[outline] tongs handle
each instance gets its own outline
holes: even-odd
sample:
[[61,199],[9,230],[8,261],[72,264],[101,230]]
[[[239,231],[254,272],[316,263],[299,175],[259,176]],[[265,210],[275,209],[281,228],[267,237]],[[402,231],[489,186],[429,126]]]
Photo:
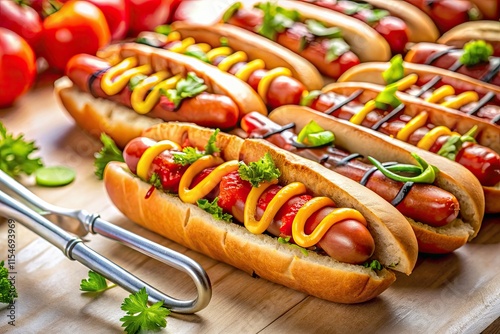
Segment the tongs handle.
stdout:
[[[31,209],[0,191],[0,203],[4,204],[3,211],[8,213],[9,217],[16,219],[29,229],[48,241],[62,251],[69,259],[78,261],[130,292],[134,293],[144,287],[148,293],[150,302],[164,301],[164,305],[174,312],[183,313],[194,313],[204,308],[209,302],[211,298],[211,287],[208,277],[203,269],[193,260],[172,250],[168,250],[168,254],[177,259],[180,263],[184,261],[190,264],[190,268],[193,272],[188,274],[193,274],[198,280],[194,279],[199,294],[194,300],[181,300],[171,297],[156,289],[85,245],[81,239],[68,233]],[[162,261],[162,252],[167,248],[157,245],[151,249],[158,253],[151,256]],[[117,232],[111,227],[119,228],[108,223],[103,225],[106,227],[102,229],[98,223],[97,228],[107,233]],[[124,243],[129,244],[130,232],[121,229],[125,236],[120,238]],[[140,246],[134,248],[140,250]],[[144,239],[153,244],[150,240]]]

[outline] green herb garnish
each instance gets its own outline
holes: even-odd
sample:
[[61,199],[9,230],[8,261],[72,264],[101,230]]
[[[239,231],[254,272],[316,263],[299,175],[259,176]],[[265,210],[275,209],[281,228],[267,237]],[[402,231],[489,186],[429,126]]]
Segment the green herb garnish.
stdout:
[[88,273],[88,279],[82,279],[81,283],[80,284],[80,290],[86,292],[102,292],[108,289],[112,288],[116,286],[115,284],[110,284],[108,285],[106,278],[101,275],[98,273],[91,270]]
[[322,94],[321,90],[315,90],[311,91],[307,94],[306,95],[301,97],[300,104],[302,106],[310,106],[311,102],[321,95]]
[[467,66],[472,66],[484,62],[488,62],[490,57],[493,53],[493,49],[492,45],[487,43],[483,40],[477,40],[475,41],[471,41],[465,44],[463,49],[464,51],[459,60],[463,64]]
[[[385,166],[380,162],[369,155],[368,159],[373,165],[387,177],[393,180],[403,182],[411,182],[432,184],[435,180],[436,177],[439,172],[438,168],[429,164],[415,153],[412,152],[411,154],[417,162],[418,165],[398,164],[390,166]],[[407,176],[406,174],[415,175],[413,176]],[[404,175],[396,174],[398,173],[404,173]]]
[[327,27],[322,23],[316,20],[312,19],[304,20],[309,32],[318,37],[333,38],[341,38],[342,36],[342,32],[340,28],[336,27]]
[[35,158],[31,157],[31,154],[38,150],[33,141],[25,141],[23,133],[16,137],[8,133],[6,128],[0,121],[0,169],[10,176],[12,177],[16,177],[22,174],[30,175],[44,165],[41,158]]
[[383,269],[383,267],[378,260],[372,260],[371,262],[367,262],[362,265],[366,268],[370,268],[372,270],[377,270],[379,271]]
[[326,45],[326,49],[325,60],[327,62],[331,62],[335,60],[340,56],[348,51],[349,51],[350,47],[342,38],[335,38],[328,40],[325,45]]
[[18,297],[17,291],[15,286],[9,278],[9,273],[8,269],[4,265],[4,261],[0,261],[0,303],[12,304],[14,301],[14,299]]
[[168,36],[173,30],[171,26],[169,25],[159,25],[153,30],[157,33],[162,34],[166,36]]
[[399,54],[391,58],[389,68],[382,73],[383,78],[386,84],[389,85],[395,82],[396,82],[404,77],[404,71],[403,60],[402,56]]
[[223,22],[226,23],[234,16],[235,12],[241,8],[242,6],[241,2],[236,2],[227,9],[224,13],[222,17]]
[[192,164],[196,161],[202,157],[206,155],[212,155],[215,153],[220,152],[220,149],[216,145],[216,137],[220,130],[221,129],[216,129],[212,134],[209,139],[207,143],[203,152],[193,147],[185,147],[181,152],[177,152],[173,153],[174,163],[179,164],[183,166],[190,164]]
[[476,141],[474,137],[477,131],[477,126],[475,126],[468,131],[468,132],[463,135],[451,135],[443,145],[437,153],[437,154],[447,158],[450,160],[455,161],[457,153],[459,152],[465,142],[469,142],[476,143]]
[[224,213],[222,208],[218,205],[218,202],[219,198],[217,197],[211,202],[210,202],[206,199],[199,199],[197,202],[198,207],[202,209],[212,215],[214,218],[228,222],[232,221],[233,216],[227,213]]
[[207,54],[203,51],[199,49],[188,49],[190,50],[186,50],[185,55],[193,57],[198,59],[202,61],[210,64],[211,63],[207,56]]
[[116,145],[112,138],[106,134],[102,132],[100,139],[103,145],[100,151],[94,154],[95,160],[94,159],[95,174],[99,180],[103,179],[104,170],[107,164],[111,161],[125,162],[121,151]]
[[262,158],[256,162],[250,162],[247,166],[244,162],[240,162],[238,171],[241,179],[248,181],[252,184],[253,187],[258,187],[261,182],[265,181],[270,182],[280,177],[280,171],[275,165],[273,160],[270,154],[266,153],[263,158]]
[[280,7],[273,3],[269,2],[265,2],[256,5],[256,7],[262,10],[264,14],[263,23],[257,28],[257,32],[261,35],[269,39],[274,40],[276,39],[276,34],[283,32],[286,28],[290,28],[294,23],[300,20],[300,14],[295,10],[290,10]]
[[378,109],[382,109],[385,110],[390,106],[394,108],[398,107],[402,102],[399,99],[396,95],[396,94],[398,90],[398,86],[394,84],[392,84],[387,86],[379,93],[375,99],[375,105]]
[[291,238],[290,236],[287,237],[278,237],[278,242],[282,244],[286,244],[291,246],[292,247],[299,249],[304,255],[308,256],[309,255],[308,250],[296,244],[290,242]]
[[173,103],[175,110],[179,105],[183,99],[193,97],[205,91],[208,87],[204,84],[204,80],[200,78],[193,72],[189,72],[186,77],[182,79],[176,84],[176,88],[167,90],[161,89],[161,93],[167,97],[169,101]]
[[134,76],[129,80],[128,87],[131,90],[129,91],[133,91],[136,87],[138,85],[149,76],[142,74],[138,74]]
[[138,292],[129,295],[129,297],[125,299],[121,306],[122,311],[126,311],[126,315],[119,320],[123,322],[122,327],[125,327],[125,332],[131,334],[150,331],[158,331],[162,328],[165,328],[167,324],[166,317],[170,314],[170,310],[161,306],[163,306],[163,301],[157,302],[149,307],[148,304],[148,296],[145,288],[143,287]]
[[335,139],[333,132],[325,130],[318,124],[312,119],[299,133],[297,137],[298,142],[311,147],[315,147],[333,143]]

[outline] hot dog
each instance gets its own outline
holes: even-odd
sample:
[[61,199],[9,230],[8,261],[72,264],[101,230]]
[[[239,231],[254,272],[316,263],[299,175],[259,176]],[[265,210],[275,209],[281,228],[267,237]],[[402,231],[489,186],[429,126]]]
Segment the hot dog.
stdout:
[[[496,212],[500,209],[497,203],[499,194],[496,190],[500,181],[500,156],[497,152],[499,140],[499,135],[497,127],[490,123],[482,122],[471,117],[452,110],[448,110],[420,100],[410,95],[394,91],[390,92],[383,86],[362,82],[338,82],[326,86],[319,95],[313,95],[305,104],[316,110],[324,112],[338,118],[349,120],[354,123],[373,129],[411,144],[442,155],[463,165],[477,177],[483,187],[486,198],[486,212]],[[402,102],[393,106],[389,104],[398,101]]]
[[406,51],[406,44],[409,42],[435,42],[439,36],[437,28],[430,18],[422,12],[410,4],[400,1],[366,0],[362,1],[350,0],[337,0],[333,1],[323,0],[301,0],[315,5],[333,10],[358,19],[368,24],[380,34],[388,43],[393,54],[400,54]]
[[[242,118],[241,127],[250,138],[264,138],[279,147],[317,162],[330,169],[354,180],[374,191],[396,207],[410,222],[416,234],[420,252],[433,253],[445,253],[453,251],[472,239],[480,227],[484,209],[484,198],[480,183],[464,168],[439,157],[406,144],[401,145],[395,140],[372,131],[367,130],[348,122],[336,119],[306,107],[294,106],[285,106],[272,111],[269,118],[257,113],[249,113]],[[370,156],[387,163],[388,159],[395,163],[415,163],[410,153],[423,157],[435,166],[439,166],[439,173],[433,184],[404,180],[395,180],[386,176],[365,158]],[[304,144],[304,140],[298,142],[300,136],[311,127],[311,120],[321,127],[312,134],[322,134],[326,131],[332,131],[334,137],[331,143]]]
[[141,131],[153,124],[165,121],[183,121],[196,122],[201,125],[226,129],[236,126],[244,113],[255,110],[267,114],[266,106],[260,98],[246,83],[211,66],[182,55],[137,44],[112,45],[100,51],[103,58],[86,55],[77,55],[67,64],[66,77],[55,83],[55,91],[61,102],[78,124],[93,135],[99,136],[101,132],[107,132],[121,148],[131,139],[138,136]]
[[446,69],[451,71],[465,75],[483,82],[489,83],[500,87],[500,57],[493,57],[493,47],[489,44],[482,40],[477,40],[465,44],[464,48],[456,48],[447,45],[430,43],[419,43],[412,46],[409,50],[405,57],[406,62],[428,65]]
[[411,4],[421,10],[432,19],[442,34],[456,26],[463,23],[475,20],[478,20],[482,18],[482,14],[474,3],[468,0],[462,0],[458,1],[454,0],[404,0],[408,3]]
[[[377,196],[350,180],[310,162],[259,140],[243,140],[235,136],[218,133],[214,142],[214,130],[181,123],[163,123],[144,132],[144,138],[136,138],[124,150],[125,163],[109,163],[105,169],[104,180],[110,200],[130,219],[178,243],[241,269],[253,275],[267,279],[324,299],[344,303],[355,303],[375,298],[395,280],[391,270],[372,271],[363,265],[375,259],[382,264],[410,274],[416,260],[416,241],[410,226],[398,212]],[[311,224],[316,224],[332,209],[326,221],[339,221],[330,227],[325,227],[326,236],[304,237],[302,232],[310,233]],[[292,240],[308,250],[281,244],[272,234],[280,234],[287,239],[291,222]],[[230,219],[229,214],[243,221],[243,225],[220,220]],[[309,247],[311,238],[321,241],[321,246]],[[171,193],[178,188],[179,196],[168,194],[154,187],[162,188]],[[347,247],[340,245],[337,238],[347,238]],[[191,158],[197,154],[201,155],[195,163]],[[185,167],[178,164],[187,160],[191,160]],[[195,203],[206,212],[189,203]],[[152,180],[154,185],[142,180]],[[312,251],[321,247],[321,252]]]
[[[139,34],[137,42],[179,53],[189,55],[216,66],[221,70],[232,74],[248,83],[261,97],[271,109],[282,105],[299,103],[303,91],[308,90],[320,89],[324,84],[323,79],[314,66],[302,58],[285,48],[264,38],[237,27],[225,24],[218,24],[207,26],[185,22],[174,22],[171,26],[172,31],[167,35],[151,32],[146,32]],[[254,47],[259,44],[259,48]]]
[[313,5],[301,2],[284,1],[266,2],[258,4],[252,8],[243,8],[239,2],[232,5],[223,15],[223,21],[262,35],[293,51],[308,60],[324,75],[336,79],[349,68],[361,62],[372,61],[383,61],[390,58],[390,48],[386,41],[372,28],[358,20],[336,12],[327,12]]
[[437,43],[448,45],[458,48],[463,48],[467,42],[477,40],[483,40],[492,45],[493,49],[493,55],[500,58],[500,22],[496,21],[491,21],[481,20],[479,21],[472,21],[461,24],[450,30],[441,36],[437,41]]
[[455,123],[466,124],[470,127],[477,123],[482,133],[478,139],[480,144],[490,147],[500,153],[499,137],[500,106],[500,90],[498,86],[481,82],[464,75],[432,66],[400,62],[396,60],[390,63],[368,63],[357,66],[339,78],[339,82],[355,81],[370,82],[381,85],[386,83],[384,72],[387,77],[394,77],[393,81],[400,80],[401,85],[397,84],[399,90],[404,91],[416,97],[427,100],[436,108],[442,110],[444,119],[442,119],[451,125]]

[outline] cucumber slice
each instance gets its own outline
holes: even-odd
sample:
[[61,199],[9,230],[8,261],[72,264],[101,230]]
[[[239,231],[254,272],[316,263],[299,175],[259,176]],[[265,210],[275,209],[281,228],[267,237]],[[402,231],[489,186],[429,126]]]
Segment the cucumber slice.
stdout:
[[40,168],[35,171],[35,177],[37,185],[49,187],[55,187],[62,186],[66,185],[70,183],[74,180],[76,176],[76,172],[72,168],[64,166],[53,166],[49,167],[44,167]]

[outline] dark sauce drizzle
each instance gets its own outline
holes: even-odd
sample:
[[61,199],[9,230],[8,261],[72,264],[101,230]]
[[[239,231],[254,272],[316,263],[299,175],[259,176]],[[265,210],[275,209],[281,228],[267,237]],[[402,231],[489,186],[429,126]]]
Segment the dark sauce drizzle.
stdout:
[[358,90],[354,92],[348,97],[343,101],[335,105],[334,105],[325,111],[324,113],[329,115],[338,110],[349,103],[354,100],[362,94],[363,90],[361,89]]
[[389,113],[382,118],[376,123],[370,128],[377,131],[383,124],[399,114],[405,107],[406,106],[402,103],[397,107],[395,108]]
[[111,67],[107,67],[109,68],[98,70],[91,74],[88,80],[88,90],[91,94],[92,96],[97,97],[97,96],[94,91],[93,86],[94,81],[99,78],[99,76],[109,70]]
[[[500,57],[492,57],[490,61],[490,67],[488,72],[482,77],[477,80],[489,83],[500,71]],[[444,50],[435,53],[429,56],[426,60],[424,64],[426,65],[430,65],[439,58],[445,55],[454,51],[460,50],[456,48],[452,48]],[[456,72],[460,67],[465,66],[458,59],[452,66],[447,69],[454,72]]]
[[[391,202],[392,206],[396,206],[401,203],[408,194],[413,186],[414,182],[407,181],[403,185],[399,191]],[[259,138],[263,138],[264,139],[270,137],[271,135],[278,134],[295,127],[295,125],[292,121],[292,123],[286,124],[274,130],[268,132]],[[357,153],[353,153],[345,157],[335,164],[338,167],[346,165],[352,160],[359,158],[363,158],[363,155]],[[370,177],[374,172],[378,170],[375,166],[366,171],[359,183],[365,187]],[[323,154],[316,162],[322,165],[328,162],[330,158],[329,154]],[[294,138],[291,144],[299,148],[305,148],[309,147],[299,143]],[[387,167],[388,166],[398,164],[395,162],[387,162],[382,164]]]

